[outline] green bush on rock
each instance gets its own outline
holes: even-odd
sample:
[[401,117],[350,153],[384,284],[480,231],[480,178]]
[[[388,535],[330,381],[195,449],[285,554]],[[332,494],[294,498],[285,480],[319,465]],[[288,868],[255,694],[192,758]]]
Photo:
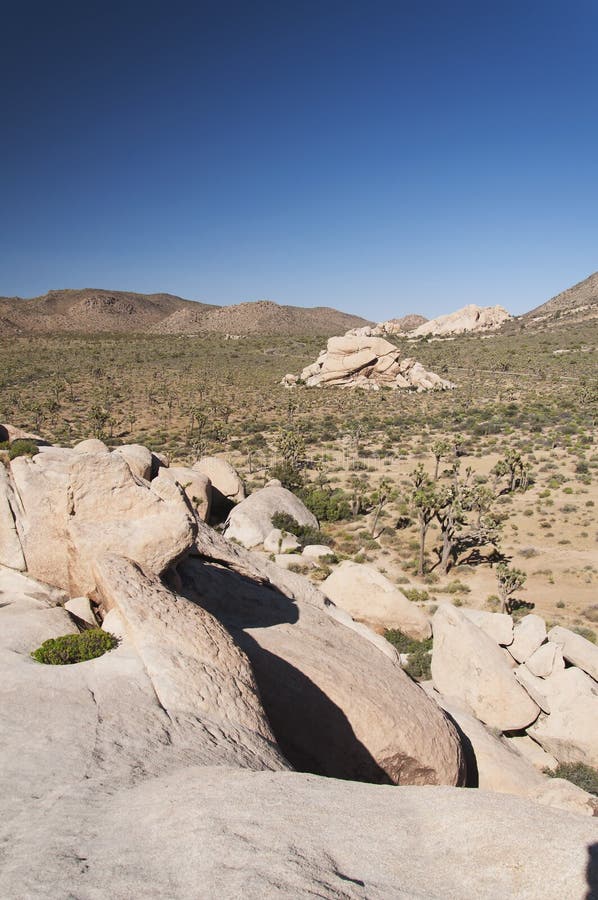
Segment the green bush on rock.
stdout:
[[37,649],[31,653],[32,657],[40,663],[51,665],[65,665],[78,663],[96,658],[113,649],[118,645],[118,640],[114,635],[99,628],[92,628],[77,634],[69,634],[47,640]]
[[552,777],[566,779],[585,791],[598,796],[598,770],[583,763],[561,763],[554,769],[544,769],[544,773]]

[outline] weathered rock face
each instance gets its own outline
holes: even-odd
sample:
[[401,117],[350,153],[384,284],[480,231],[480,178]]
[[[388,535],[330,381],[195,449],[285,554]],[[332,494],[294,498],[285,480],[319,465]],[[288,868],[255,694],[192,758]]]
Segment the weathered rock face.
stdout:
[[274,749],[275,741],[259,699],[254,677],[247,659],[218,621],[202,608],[189,600],[168,590],[155,578],[147,578],[136,565],[116,556],[105,556],[95,564],[95,573],[99,594],[106,610],[116,609],[124,624],[127,634],[144,664],[160,703],[172,722],[208,722],[218,730],[220,743],[232,746],[231,759],[244,759],[247,765],[259,761],[261,768],[280,768],[286,766],[280,753]]
[[[433,697],[457,724],[470,744],[470,754],[467,758],[468,771],[474,779],[472,786],[485,790],[525,797],[555,808],[568,810],[590,816],[598,815],[598,799],[568,782],[547,777],[541,773],[511,745],[507,739],[495,736],[484,725],[454,702],[434,693]],[[538,751],[542,753],[541,748],[536,744]]]
[[538,677],[546,678],[555,671],[559,671],[565,668],[564,660],[561,648],[555,643],[551,641],[547,641],[536,650],[526,661],[526,666],[532,674]]
[[481,307],[474,304],[470,304],[452,313],[440,316],[422,324],[410,332],[410,337],[416,337],[430,335],[446,335],[473,332],[489,331],[499,328],[504,322],[509,321],[512,317],[507,310],[500,306]]
[[67,590],[73,595],[93,596],[95,585],[92,569],[93,561],[105,553],[118,552],[139,563],[147,572],[160,573],[192,545],[196,531],[195,519],[178,487],[172,483],[158,480],[150,485],[134,477],[125,461],[119,454],[78,452],[54,448],[42,448],[39,454],[31,458],[19,457],[11,463],[11,472],[17,504],[17,527],[29,574],[40,580]]
[[201,473],[190,467],[179,466],[161,467],[153,484],[154,488],[166,482],[177,483],[182,489],[195,513],[204,521],[209,520],[212,496],[212,486],[210,480],[205,474]]
[[153,463],[151,451],[145,446],[138,444],[131,444],[117,447],[113,452],[117,453],[123,457],[127,462],[132,473],[138,477],[150,481],[152,474],[152,469]]
[[264,540],[264,550],[269,553],[287,553],[298,549],[300,545],[295,535],[289,533],[278,529],[272,529]]
[[243,482],[233,466],[224,459],[213,457],[203,457],[192,466],[195,469],[208,477],[215,493],[214,501],[217,505],[223,501],[229,501],[235,503],[241,502],[246,496]]
[[553,674],[542,682],[547,692],[550,714],[542,714],[528,731],[529,735],[560,762],[580,762],[598,768],[598,686],[595,681],[578,668],[572,667]]
[[529,614],[522,618],[520,622],[515,626],[513,643],[509,646],[509,652],[517,662],[522,663],[538,650],[546,638],[546,629],[544,620],[539,616],[533,614]]
[[434,640],[432,659],[432,676],[435,688],[446,697],[452,697],[459,701],[479,719],[487,725],[504,731],[522,729],[531,724],[539,715],[539,708],[516,680],[504,657],[502,649],[493,640],[452,606],[440,605],[432,620]]
[[[330,338],[326,350],[321,352],[316,362],[306,367],[301,374],[301,379],[310,387],[328,384],[377,390],[382,387],[422,390],[445,390],[455,387],[452,383],[431,372],[427,372],[414,358],[401,359],[399,349],[381,337],[350,335]],[[288,385],[294,383],[287,375],[282,383]]]
[[564,658],[574,665],[582,669],[596,681],[598,681],[598,647],[574,632],[560,626],[556,626],[551,629],[548,636],[550,641],[556,644],[560,649]]
[[286,513],[292,516],[299,524],[317,529],[318,523],[315,517],[295,495],[278,484],[272,484],[254,492],[231,511],[224,527],[224,533],[228,539],[235,539],[248,549],[261,545],[272,529],[272,516],[277,513]]
[[20,541],[17,533],[15,521],[16,511],[16,502],[13,490],[8,478],[6,470],[0,461],[0,564],[21,571],[25,570],[25,561]]
[[460,742],[454,728],[421,689],[405,675],[398,663],[353,631],[330,619],[323,595],[303,579],[295,575],[295,592],[278,590],[239,577],[215,565],[188,558],[177,568],[182,581],[181,591],[221,620],[249,657],[269,721],[287,759],[298,768],[330,776],[388,783],[460,783],[464,776]]
[[483,631],[497,643],[502,646],[509,646],[513,641],[513,621],[510,615],[499,613],[492,613],[487,611],[467,608],[464,607],[459,611],[469,620]]
[[418,641],[431,636],[431,625],[428,616],[415,604],[410,602],[400,590],[383,575],[373,568],[346,560],[341,563],[321,585],[322,592],[339,607],[349,612],[352,617],[378,625],[398,629]]

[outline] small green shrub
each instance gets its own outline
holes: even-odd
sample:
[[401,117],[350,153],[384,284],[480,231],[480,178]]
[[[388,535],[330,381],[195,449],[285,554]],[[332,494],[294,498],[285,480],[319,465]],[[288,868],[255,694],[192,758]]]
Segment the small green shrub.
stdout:
[[51,665],[64,665],[73,664],[96,658],[113,649],[118,645],[118,640],[114,635],[99,628],[92,628],[77,634],[69,634],[45,641],[41,646],[31,653],[32,657],[40,663]]
[[554,770],[544,769],[544,773],[551,777],[562,778],[571,782],[580,788],[598,797],[598,770],[582,763],[560,763]]
[[412,602],[424,602],[429,600],[430,596],[427,590],[422,590],[415,588],[403,588],[402,591],[405,596]]
[[294,517],[287,513],[275,513],[272,517],[272,526],[282,531],[286,531],[296,536],[301,546],[304,547],[310,544],[330,544],[330,539],[317,529],[309,525],[305,526],[300,525]]
[[434,639],[430,638],[420,641],[412,639],[397,629],[385,629],[384,636],[400,653],[408,655],[409,659],[404,671],[416,680],[428,680],[431,676],[431,653]]
[[587,627],[583,626],[573,626],[571,630],[578,634],[584,638],[592,643],[596,644],[597,642],[596,633],[591,629]]
[[446,585],[442,590],[446,593],[452,594],[463,593],[470,593],[471,590],[469,586],[458,580],[453,580]]
[[0,450],[6,450],[8,453],[9,459],[12,460],[20,456],[34,456],[39,452],[39,448],[35,441],[27,439],[18,439],[12,442],[0,442]]

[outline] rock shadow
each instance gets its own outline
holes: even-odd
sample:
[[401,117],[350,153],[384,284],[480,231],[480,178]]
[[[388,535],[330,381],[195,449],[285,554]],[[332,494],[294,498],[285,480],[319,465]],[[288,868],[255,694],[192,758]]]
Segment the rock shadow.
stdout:
[[588,862],[586,872],[586,878],[588,886],[588,891],[584,900],[598,900],[598,842],[588,846]]
[[218,619],[249,658],[256,680],[264,709],[281,750],[291,765],[298,770],[323,776],[381,784],[394,783],[356,736],[344,712],[315,684],[300,670],[272,652],[264,649],[246,630],[296,623],[300,616],[294,601],[272,585],[264,585],[224,567],[191,557],[178,566],[179,584],[176,591],[199,605]]
[[302,672],[280,657],[262,648],[252,636],[242,631],[234,633],[234,637],[250,659],[265,710],[276,738],[286,759],[299,771],[340,779],[379,784],[394,784],[392,780],[356,736],[345,714],[329,697]]
[[201,606],[221,621],[228,630],[271,626],[285,623],[292,624],[298,621],[299,615],[296,603],[271,584],[264,584],[222,566],[191,556],[177,567],[179,582],[176,588],[178,593]]

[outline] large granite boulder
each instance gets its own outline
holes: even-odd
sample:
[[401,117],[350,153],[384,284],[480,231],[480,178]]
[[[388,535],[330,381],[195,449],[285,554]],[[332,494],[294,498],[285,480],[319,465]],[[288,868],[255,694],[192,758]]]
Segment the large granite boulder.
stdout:
[[165,482],[172,482],[178,484],[183,490],[193,510],[202,521],[208,521],[210,514],[212,499],[212,486],[208,477],[192,468],[183,466],[160,467],[157,476],[153,483],[154,487],[161,485]]
[[560,626],[555,626],[550,631],[548,635],[550,641],[559,647],[563,657],[572,664],[582,669],[598,683],[598,647],[580,635],[570,630]]
[[246,496],[243,482],[234,468],[227,460],[215,457],[203,457],[193,464],[193,468],[208,477],[212,485],[214,493],[214,501],[216,505],[221,504],[226,501],[237,503],[241,502]]
[[297,768],[329,776],[387,783],[458,784],[465,778],[460,742],[452,725],[423,691],[404,673],[395,658],[380,651],[378,647],[328,615],[326,597],[299,575],[291,584],[292,573],[277,574],[275,566],[261,570],[277,581],[280,587],[239,576],[228,566],[190,556],[177,568],[181,583],[179,591],[209,611],[224,624],[250,659],[268,718],[286,757]]
[[15,522],[17,507],[13,489],[4,466],[0,461],[0,564],[22,572],[25,568],[25,561]]
[[318,529],[317,519],[293,493],[277,483],[268,485],[254,492],[231,510],[224,527],[224,533],[229,540],[235,540],[248,549],[262,544],[273,528],[272,517],[277,513],[285,513],[292,516],[300,525]]
[[432,679],[437,690],[445,696],[455,698],[477,718],[490,727],[506,731],[523,729],[535,721],[539,713],[539,708],[522,686],[518,683],[504,656],[504,652],[493,639],[470,621],[457,609],[449,605],[440,605],[432,620],[434,643],[432,657]]
[[345,560],[322,582],[321,589],[335,604],[350,613],[352,617],[375,625],[399,630],[417,640],[422,640],[431,636],[431,626],[429,618],[422,609],[412,602],[391,582],[383,575],[371,567]]
[[145,446],[138,444],[130,444],[117,447],[113,452],[122,456],[127,462],[132,473],[138,477],[148,481],[152,478],[153,456],[151,451]]
[[160,573],[192,546],[196,531],[195,518],[178,486],[165,480],[158,479],[150,484],[134,476],[123,457],[115,453],[80,452],[55,448],[43,448],[32,458],[19,457],[11,462],[11,476],[17,503],[16,523],[28,571],[35,578],[70,591],[72,596],[93,596],[95,584],[92,568],[93,562],[104,553],[117,552],[139,563],[149,573]]
[[547,692],[549,713],[544,712],[528,730],[528,734],[561,763],[582,763],[598,768],[598,684],[580,669],[575,667],[570,667],[541,680]]

